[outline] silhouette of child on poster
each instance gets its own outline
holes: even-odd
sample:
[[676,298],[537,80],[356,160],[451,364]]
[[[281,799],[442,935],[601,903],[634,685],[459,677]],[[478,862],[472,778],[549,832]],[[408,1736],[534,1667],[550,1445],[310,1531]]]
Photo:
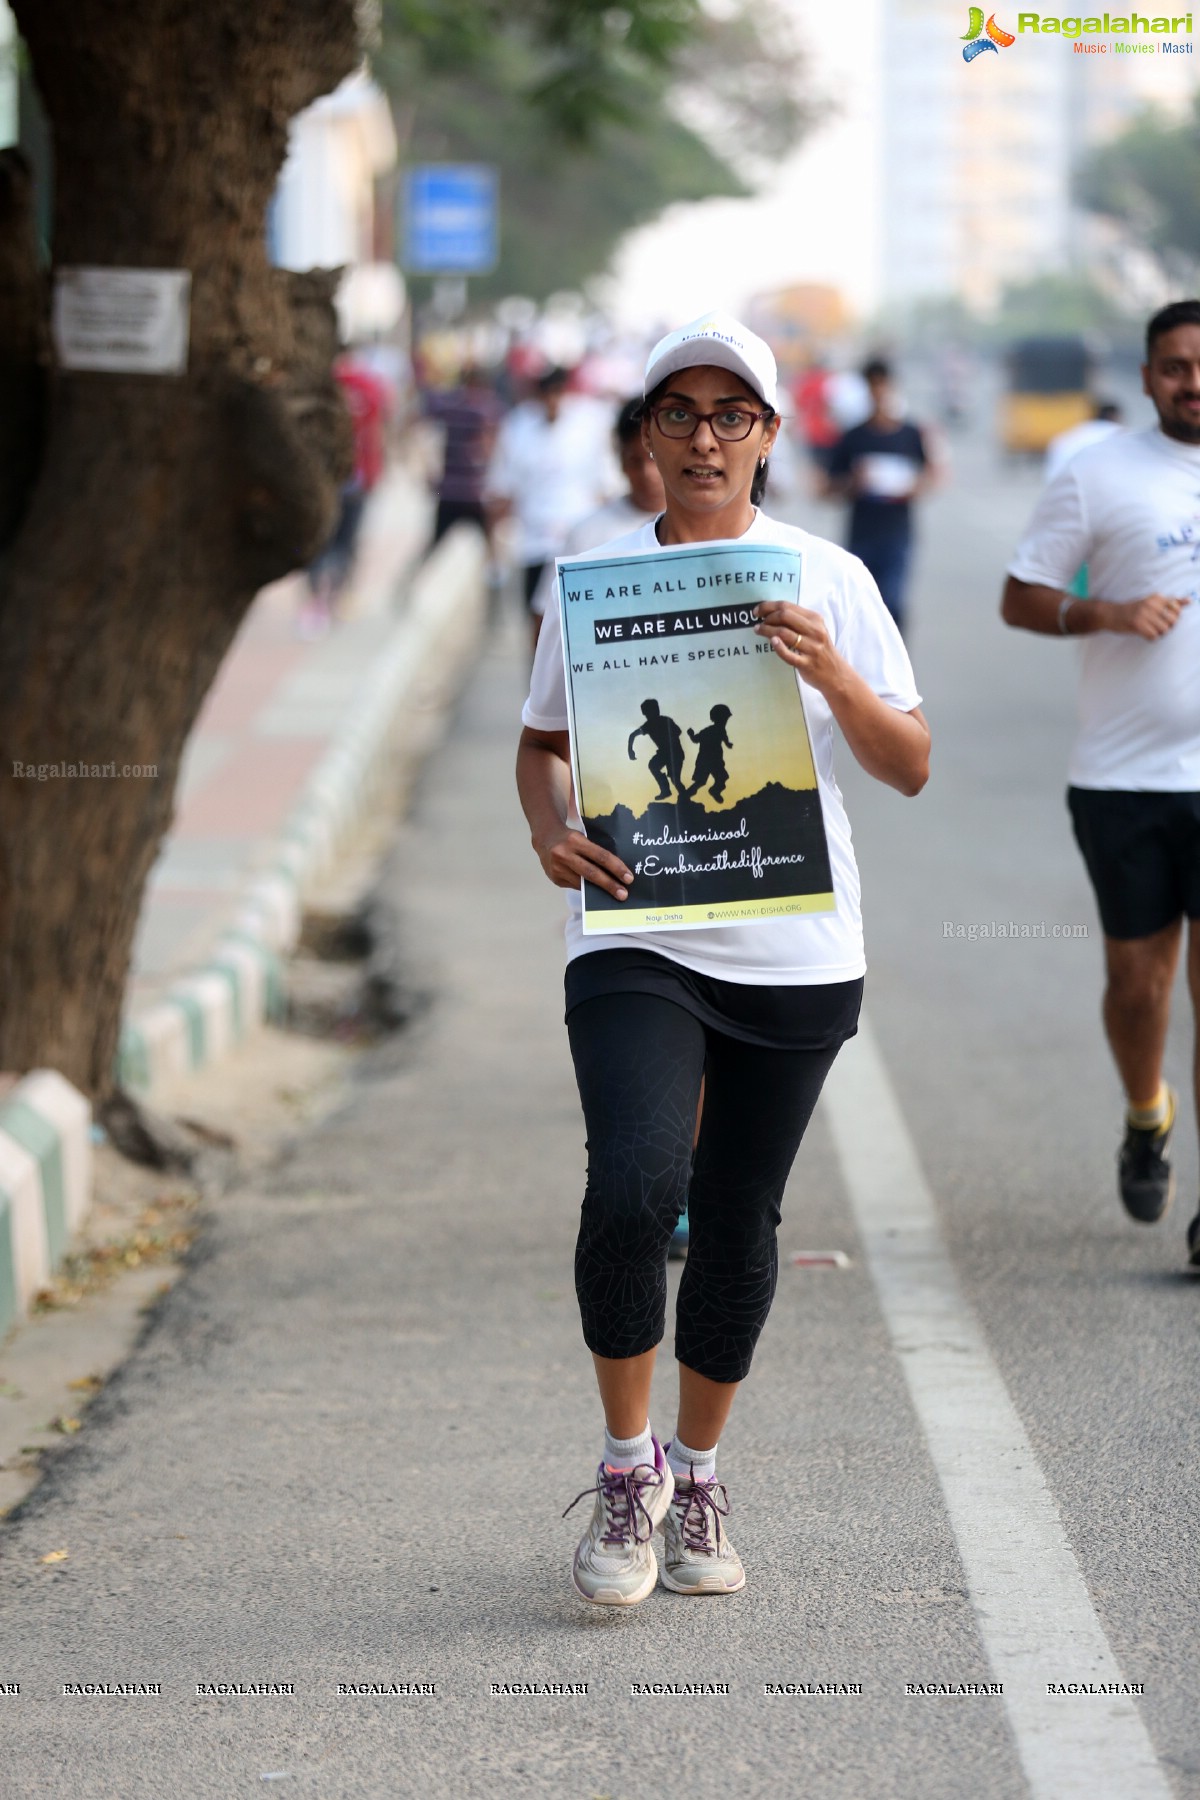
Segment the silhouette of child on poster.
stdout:
[[712,723],[698,733],[688,728],[688,738],[699,747],[691,786],[686,790],[688,797],[694,796],[711,778],[711,798],[718,803],[723,801],[728,774],[722,753],[723,748],[734,748],[726,733],[726,726],[731,714],[731,709],[719,703],[711,709],[709,716]]
[[645,722],[631,733],[628,742],[628,759],[636,761],[635,740],[642,735],[648,735],[656,751],[649,764],[649,772],[658,782],[658,799],[672,798],[669,782],[674,784],[679,799],[687,796],[681,779],[684,752],[680,728],[674,720],[660,712],[659,702],[651,698],[640,703]]

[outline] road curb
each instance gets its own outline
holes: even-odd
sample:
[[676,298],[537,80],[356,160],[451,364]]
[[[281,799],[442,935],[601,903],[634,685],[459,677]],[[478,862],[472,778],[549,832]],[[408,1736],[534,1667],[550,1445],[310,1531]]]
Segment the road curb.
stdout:
[[47,1282],[89,1206],[91,1194],[91,1108],[86,1098],[55,1070],[37,1070],[24,1077],[0,1102],[0,1339],[29,1312],[32,1299]]
[[417,762],[431,741],[436,722],[465,679],[486,614],[485,553],[482,537],[470,527],[455,527],[438,544],[415,575],[405,613],[369,673],[343,723],[310,778],[258,872],[243,890],[232,927],[221,934],[203,964],[173,984],[161,1000],[133,1014],[123,1028],[118,1055],[119,1083],[140,1095],[150,1095],[163,1080],[212,1063],[264,1022],[280,1017],[286,1001],[284,959],[298,941],[304,896],[334,868],[347,843],[401,768]]

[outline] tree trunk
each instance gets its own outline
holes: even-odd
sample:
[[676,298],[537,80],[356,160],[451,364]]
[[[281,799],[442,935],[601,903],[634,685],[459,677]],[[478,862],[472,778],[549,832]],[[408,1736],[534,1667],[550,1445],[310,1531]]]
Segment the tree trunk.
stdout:
[[[190,270],[192,276],[190,350],[186,377],[50,371],[42,466],[0,565],[0,1070],[52,1065],[99,1101],[111,1093],[122,1005],[144,884],[171,820],[181,753],[202,701],[258,587],[306,561],[331,527],[345,438],[329,365],[335,345],[330,275],[287,276],[268,265],[264,223],[293,115],[351,71],[359,58],[352,0],[82,0],[13,0],[55,136],[55,263]],[[0,370],[28,371],[38,352],[20,306],[2,304],[11,257],[0,250]],[[0,525],[11,483],[0,480]]]

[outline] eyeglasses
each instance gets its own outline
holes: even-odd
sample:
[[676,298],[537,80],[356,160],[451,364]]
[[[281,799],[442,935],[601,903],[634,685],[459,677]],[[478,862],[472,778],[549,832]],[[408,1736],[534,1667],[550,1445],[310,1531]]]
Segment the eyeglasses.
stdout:
[[773,409],[753,411],[734,407],[723,408],[716,412],[702,413],[677,404],[664,404],[648,409],[660,432],[667,438],[680,440],[690,438],[702,422],[708,423],[716,439],[726,442],[741,441],[748,437],[755,422],[765,421],[774,417]]

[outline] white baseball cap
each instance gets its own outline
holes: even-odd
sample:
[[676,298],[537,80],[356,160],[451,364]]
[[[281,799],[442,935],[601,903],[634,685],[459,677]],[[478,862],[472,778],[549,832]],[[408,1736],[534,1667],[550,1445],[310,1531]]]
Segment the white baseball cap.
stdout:
[[650,353],[645,370],[643,396],[647,396],[669,375],[680,369],[701,365],[717,365],[740,375],[765,403],[773,408],[777,407],[777,370],[774,355],[766,343],[729,314],[713,312],[703,315],[660,340]]

